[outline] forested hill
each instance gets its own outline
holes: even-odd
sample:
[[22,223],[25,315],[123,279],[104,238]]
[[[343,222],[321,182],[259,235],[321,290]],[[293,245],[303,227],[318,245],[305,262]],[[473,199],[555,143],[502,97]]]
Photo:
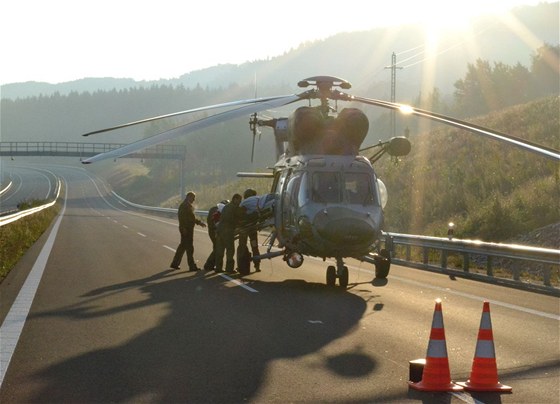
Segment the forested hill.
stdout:
[[[390,72],[384,67],[391,63],[391,55],[394,51],[398,55],[408,50],[416,49],[417,58],[409,59],[411,52],[397,57],[397,64],[407,68],[398,71],[398,95],[401,102],[410,102],[420,92],[423,77],[435,77],[434,85],[445,95],[452,92],[454,81],[465,74],[467,65],[480,59],[512,65],[519,63],[528,67],[535,50],[545,43],[555,46],[559,41],[559,2],[544,2],[535,6],[526,6],[515,9],[513,14],[532,36],[529,41],[521,32],[515,32],[502,21],[490,21],[482,17],[474,24],[473,34],[477,45],[473,46],[457,34],[450,34],[439,44],[437,56],[433,57],[418,46],[425,43],[425,31],[420,27],[411,25],[395,28],[372,29],[368,31],[341,33],[325,39],[302,44],[297,48],[264,60],[249,61],[240,65],[224,64],[186,73],[180,77],[154,81],[135,81],[131,79],[103,78],[86,78],[71,82],[55,84],[34,82],[9,84],[1,86],[1,97],[12,99],[43,95],[48,96],[58,93],[64,95],[74,93],[120,90],[132,88],[149,88],[153,86],[181,86],[192,89],[199,87],[210,90],[230,88],[231,84],[254,87],[255,75],[259,89],[274,86],[293,86],[303,78],[318,75],[335,75],[351,81],[357,91],[374,93],[376,98],[390,99]],[[425,71],[424,65],[436,70]]]
[[[444,236],[449,222],[456,223],[456,235],[461,238],[477,238],[489,241],[502,241],[560,221],[560,165],[539,155],[487,138],[453,128],[441,127],[411,137],[412,151],[397,164],[385,159],[376,168],[388,188],[389,200],[386,210],[387,231]],[[560,150],[560,99],[557,95],[528,103],[507,108],[472,120],[476,124],[520,137],[530,141]]]

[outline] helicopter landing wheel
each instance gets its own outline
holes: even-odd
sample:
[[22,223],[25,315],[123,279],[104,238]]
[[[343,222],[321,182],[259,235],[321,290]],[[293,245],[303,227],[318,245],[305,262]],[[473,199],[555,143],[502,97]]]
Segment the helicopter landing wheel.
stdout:
[[328,266],[326,274],[326,283],[328,287],[334,287],[336,283],[336,276],[337,278],[336,272],[336,268],[333,266]]

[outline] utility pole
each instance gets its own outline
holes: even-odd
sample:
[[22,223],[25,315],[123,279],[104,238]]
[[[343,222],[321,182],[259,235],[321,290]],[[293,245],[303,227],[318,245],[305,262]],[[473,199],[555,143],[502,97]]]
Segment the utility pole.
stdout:
[[[401,69],[404,67],[396,67],[396,55],[393,51],[391,61],[391,65],[384,68],[387,69],[391,69],[391,102],[394,103],[396,102],[396,69]],[[392,137],[396,136],[396,111],[392,109],[391,114],[391,125]]]

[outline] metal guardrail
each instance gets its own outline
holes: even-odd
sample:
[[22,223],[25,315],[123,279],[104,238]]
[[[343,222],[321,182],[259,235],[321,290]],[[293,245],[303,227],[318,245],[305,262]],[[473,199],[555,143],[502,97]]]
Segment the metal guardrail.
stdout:
[[54,205],[58,199],[60,195],[61,187],[61,182],[58,178],[57,182],[57,186],[56,195],[53,201],[49,203],[33,208],[27,209],[16,213],[3,216],[0,217],[0,227],[8,224],[18,220],[24,217],[38,212],[42,210],[50,207]]
[[[494,243],[475,240],[465,240],[393,233],[385,233],[385,245],[392,253],[392,262],[402,265],[454,275],[531,290],[537,290],[544,293],[560,296],[560,289],[552,284],[552,273],[556,274],[557,283],[560,266],[560,250],[511,244]],[[511,278],[497,276],[496,272],[503,272],[504,264],[496,265],[500,259],[509,261],[510,268],[507,272],[511,272]],[[454,256],[462,261],[460,268],[449,268],[449,259]],[[524,281],[521,276],[524,271],[528,275],[527,269],[529,267],[539,267],[539,271],[531,271]],[[413,256],[421,256],[421,261],[413,259]],[[413,248],[418,250],[415,255],[411,252]],[[485,264],[480,272],[481,263]],[[521,265],[525,264],[525,271]],[[475,258],[479,258],[477,264]]]
[[[131,202],[123,198],[117,194],[113,191],[110,192],[123,203],[138,209],[140,209],[157,212],[161,212],[176,215],[179,210],[176,208],[171,208],[155,207],[142,205]],[[202,216],[205,218],[209,211],[203,210],[195,210],[195,215]]]

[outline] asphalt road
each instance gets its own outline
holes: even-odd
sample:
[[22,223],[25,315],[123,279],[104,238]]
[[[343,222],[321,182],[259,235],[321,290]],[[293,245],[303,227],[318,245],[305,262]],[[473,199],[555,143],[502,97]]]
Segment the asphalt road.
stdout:
[[[83,170],[62,168],[55,170],[66,181],[66,204],[61,216],[0,285],[0,343],[4,367],[11,349],[9,367],[0,369],[3,380],[0,389],[0,403],[55,402],[181,402],[210,403],[328,402],[555,403],[560,402],[560,299],[393,265],[387,282],[373,282],[373,266],[349,260],[349,286],[346,292],[325,287],[326,262],[308,257],[300,269],[291,269],[278,258],[263,262],[261,271],[242,278],[209,272],[172,271],[168,267],[179,239],[177,221],[130,211],[111,196],[106,187]],[[426,357],[436,299],[441,299],[451,377],[459,382],[468,379],[471,371],[484,300],[489,300],[499,381],[514,388],[512,394],[484,393],[433,393],[408,390],[409,360]],[[204,229],[195,231],[195,258],[202,267],[212,245]],[[16,312],[14,301],[29,305],[29,313]],[[19,321],[23,325],[19,334],[11,326]],[[35,284],[36,294],[29,291]]]

